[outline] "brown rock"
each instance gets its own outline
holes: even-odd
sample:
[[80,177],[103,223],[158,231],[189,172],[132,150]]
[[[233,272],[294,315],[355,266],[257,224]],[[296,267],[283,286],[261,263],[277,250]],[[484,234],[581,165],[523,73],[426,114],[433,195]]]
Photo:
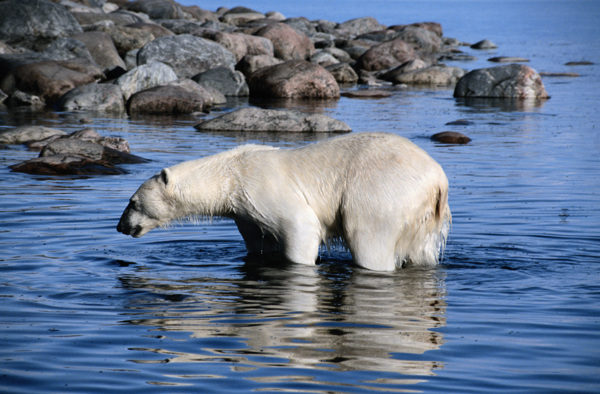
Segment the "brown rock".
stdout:
[[300,32],[292,27],[283,23],[273,23],[258,30],[254,35],[267,38],[273,43],[274,55],[282,60],[303,59],[308,59],[315,51],[314,45],[308,37],[304,33]]
[[338,98],[340,95],[339,87],[334,77],[325,69],[321,66],[302,60],[291,60],[286,62],[259,70],[250,76],[247,81],[250,88],[250,92],[251,96],[275,97],[280,98],[317,98],[321,99],[334,98]]
[[188,91],[178,86],[167,85],[152,88],[133,94],[127,103],[128,114],[181,114],[197,112],[205,110],[206,104],[202,96],[196,94]]
[[372,47],[363,54],[357,61],[357,67],[369,71],[375,71],[387,69],[398,66],[410,60],[418,58],[418,55],[412,47],[401,39],[396,39]]
[[260,69],[282,63],[282,60],[272,56],[264,55],[246,55],[240,60],[236,66],[236,69],[240,71],[247,77],[248,77],[255,72]]
[[220,44],[234,54],[237,63],[246,55],[261,55],[274,56],[274,50],[272,42],[268,38],[239,33],[230,33],[218,32],[213,35],[204,36]]
[[457,132],[449,131],[437,133],[429,137],[434,141],[447,144],[466,144],[472,140],[469,137],[461,133]]

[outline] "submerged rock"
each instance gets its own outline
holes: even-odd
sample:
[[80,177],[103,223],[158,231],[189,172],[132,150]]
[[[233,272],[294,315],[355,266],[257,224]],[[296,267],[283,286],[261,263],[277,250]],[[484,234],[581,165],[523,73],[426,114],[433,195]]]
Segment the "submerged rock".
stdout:
[[272,110],[256,108],[244,108],[201,123],[194,127],[200,131],[236,131],[261,132],[350,132],[351,128],[343,122],[322,114],[314,114],[283,110]]
[[12,129],[0,131],[0,144],[5,145],[13,145],[22,144],[33,141],[38,141],[57,136],[63,136],[67,134],[60,130],[43,126],[23,126]]
[[442,143],[449,144],[467,144],[472,140],[467,136],[458,132],[448,131],[437,133],[430,137],[431,140]]

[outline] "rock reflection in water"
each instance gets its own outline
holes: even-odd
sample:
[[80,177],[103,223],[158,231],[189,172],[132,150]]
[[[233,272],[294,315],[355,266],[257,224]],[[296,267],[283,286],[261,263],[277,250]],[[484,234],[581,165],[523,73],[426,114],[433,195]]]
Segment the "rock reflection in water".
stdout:
[[[438,270],[406,270],[393,274],[368,272],[336,263],[327,262],[315,268],[296,265],[278,267],[246,262],[235,279],[203,277],[168,279],[140,275],[121,278],[123,285],[140,297],[130,300],[131,318],[128,323],[153,327],[165,332],[191,332],[190,343],[183,351],[175,349],[134,349],[169,355],[168,362],[211,362],[225,359],[234,364],[233,371],[245,371],[262,367],[311,368],[341,371],[376,371],[425,376],[442,367],[440,363],[402,354],[418,354],[437,349],[443,344],[443,335],[433,329],[445,326],[446,313],[444,274]],[[161,346],[168,347],[166,340]]]

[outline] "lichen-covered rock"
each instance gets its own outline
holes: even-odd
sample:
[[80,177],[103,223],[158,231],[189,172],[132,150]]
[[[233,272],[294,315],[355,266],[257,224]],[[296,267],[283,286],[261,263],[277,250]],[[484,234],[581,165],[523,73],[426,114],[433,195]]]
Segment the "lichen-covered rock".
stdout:
[[31,125],[33,126],[23,126],[11,129],[0,131],[0,144],[5,145],[10,145],[23,144],[32,141],[37,141],[49,138],[55,136],[63,136],[67,134],[60,130],[43,126]]
[[233,69],[236,62],[234,55],[222,46],[215,42],[191,35],[184,34],[176,36],[167,36],[155,39],[140,49],[137,56],[138,64],[141,65],[153,62],[161,62],[170,66],[180,78],[189,78],[199,73],[218,67],[227,67]]
[[114,83],[122,89],[124,99],[127,100],[135,93],[156,86],[163,85],[178,79],[176,74],[171,67],[163,63],[156,62],[155,62],[139,66],[131,70],[117,79]]
[[88,84],[77,87],[68,92],[59,99],[56,106],[61,110],[70,111],[100,111],[116,113],[121,113],[125,111],[125,104],[123,96],[123,92],[119,86],[114,84]]
[[350,132],[351,128],[347,124],[343,122],[322,114],[316,114],[302,113],[297,111],[275,110],[262,109],[252,107],[234,111],[213,119],[206,121],[195,126],[198,131],[236,131],[259,132]]

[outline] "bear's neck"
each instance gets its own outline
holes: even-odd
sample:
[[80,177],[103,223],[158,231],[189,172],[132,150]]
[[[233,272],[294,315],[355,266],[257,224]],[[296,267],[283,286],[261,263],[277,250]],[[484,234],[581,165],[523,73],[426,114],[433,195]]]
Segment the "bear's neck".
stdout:
[[231,212],[230,196],[233,186],[226,163],[219,162],[210,157],[185,163],[185,168],[178,168],[177,171],[181,174],[186,174],[183,178],[179,179],[175,187],[174,194],[176,197],[176,202],[179,206],[177,211],[181,213],[181,218],[193,218],[221,216],[226,217],[230,216]]

